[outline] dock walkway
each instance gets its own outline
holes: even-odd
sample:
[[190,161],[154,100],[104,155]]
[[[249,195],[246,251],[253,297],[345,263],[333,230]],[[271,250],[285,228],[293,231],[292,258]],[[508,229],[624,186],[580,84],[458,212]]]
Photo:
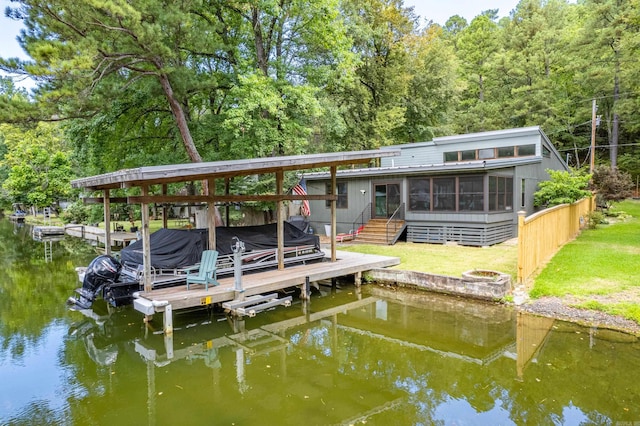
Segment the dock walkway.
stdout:
[[[293,266],[289,266],[283,270],[270,270],[242,275],[242,293],[238,294],[235,288],[235,276],[221,277],[217,278],[221,285],[209,287],[206,291],[204,287],[191,285],[191,289],[187,290],[185,285],[163,288],[146,292],[140,292],[134,302],[135,309],[147,315],[161,312],[165,312],[165,332],[171,332],[171,327],[166,324],[171,321],[171,311],[205,306],[211,304],[229,302],[301,285],[304,294],[307,290],[305,286],[309,283],[336,278],[348,275],[356,275],[358,281],[362,273],[372,269],[398,265],[400,261],[398,257],[393,257],[338,251],[336,262],[331,262],[325,257],[324,261]],[[325,251],[326,257],[330,255]]]

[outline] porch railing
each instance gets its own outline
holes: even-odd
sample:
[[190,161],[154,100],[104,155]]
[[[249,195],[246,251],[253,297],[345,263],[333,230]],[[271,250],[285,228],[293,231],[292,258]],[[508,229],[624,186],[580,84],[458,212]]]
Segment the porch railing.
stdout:
[[371,218],[372,203],[368,203],[366,207],[362,211],[352,224],[351,230],[354,240],[357,236],[357,231],[369,222]]
[[397,233],[404,225],[405,215],[405,203],[401,203],[398,207],[386,222],[386,243],[391,244]]

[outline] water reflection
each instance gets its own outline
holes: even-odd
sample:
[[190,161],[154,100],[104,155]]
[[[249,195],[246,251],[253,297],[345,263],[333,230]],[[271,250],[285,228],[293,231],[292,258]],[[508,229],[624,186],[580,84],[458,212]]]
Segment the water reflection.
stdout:
[[65,299],[77,284],[74,267],[90,260],[94,253],[77,250],[73,241],[61,240],[51,263],[44,262],[40,245],[26,232],[4,227],[0,220],[0,232],[7,231],[0,240],[0,262],[6,272],[0,284],[0,424],[366,424],[629,424],[640,421],[640,391],[635,380],[640,366],[638,338],[625,334],[530,316],[502,306],[424,293],[396,292],[370,285],[358,293],[351,285],[339,288],[321,287],[309,304],[298,301],[288,308],[277,308],[243,320],[234,320],[219,312],[196,311],[175,315],[173,337],[163,336],[161,324],[144,325],[141,315],[129,307],[114,310],[101,303],[83,314],[66,310]]
[[[353,290],[316,298],[308,306],[299,301],[297,307],[281,308],[256,317],[240,320],[214,314],[207,316],[195,313],[178,319],[175,335],[171,338],[131,323],[131,318],[121,312],[95,321],[86,319],[83,342],[91,360],[115,373],[126,368],[140,387],[137,398],[144,389],[147,411],[139,414],[142,421],[147,414],[151,423],[164,423],[167,417],[189,423],[205,420],[201,413],[203,405],[229,423],[250,424],[261,422],[285,424],[433,424],[553,424],[633,421],[640,397],[627,371],[638,367],[638,339],[622,333],[591,329],[519,313],[498,305],[473,302],[425,293],[395,293],[369,285],[360,298]],[[131,393],[129,381],[115,384],[110,377],[110,394]]]

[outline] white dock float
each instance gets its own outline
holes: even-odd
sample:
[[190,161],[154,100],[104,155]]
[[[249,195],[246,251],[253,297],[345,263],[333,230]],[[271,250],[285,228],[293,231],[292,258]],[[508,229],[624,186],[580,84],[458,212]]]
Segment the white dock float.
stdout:
[[245,316],[254,317],[257,313],[276,306],[283,306],[287,307],[291,305],[292,296],[287,296],[279,299],[277,293],[273,293],[266,295],[257,295],[241,300],[234,300],[222,303],[222,307],[229,312],[237,316]]

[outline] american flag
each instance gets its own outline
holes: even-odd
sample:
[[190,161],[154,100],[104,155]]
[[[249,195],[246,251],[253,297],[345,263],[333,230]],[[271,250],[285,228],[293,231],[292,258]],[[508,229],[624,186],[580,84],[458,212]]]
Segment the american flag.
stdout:
[[[292,192],[297,195],[307,195],[306,184],[304,179],[301,179],[298,184],[297,184],[292,188]],[[301,213],[305,216],[310,216],[310,208],[309,201],[305,199],[306,200],[302,200]]]

